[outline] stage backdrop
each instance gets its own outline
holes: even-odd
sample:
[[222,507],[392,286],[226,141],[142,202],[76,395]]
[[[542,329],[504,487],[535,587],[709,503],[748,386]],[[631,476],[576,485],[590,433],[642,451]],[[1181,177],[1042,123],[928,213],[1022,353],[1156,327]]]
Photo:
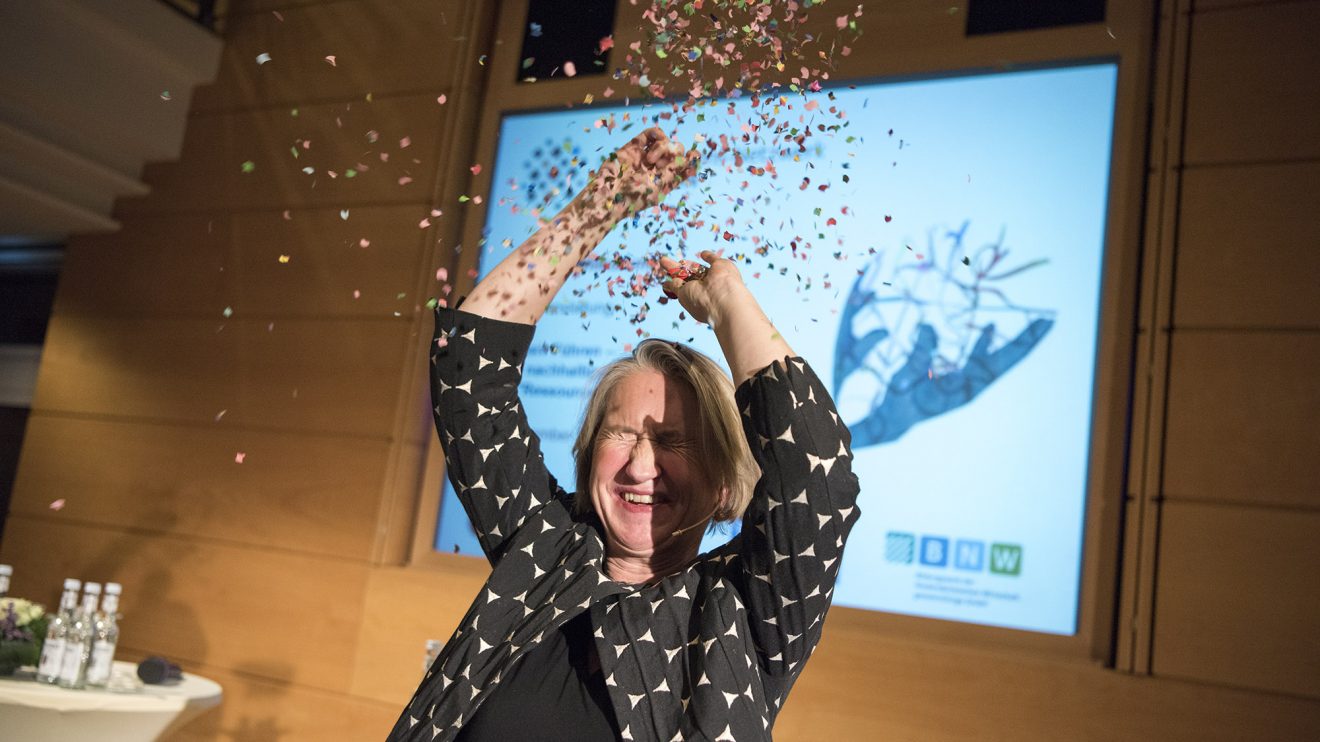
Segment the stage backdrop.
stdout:
[[[479,272],[485,273],[535,229],[536,211],[549,217],[585,184],[589,171],[626,139],[655,122],[680,141],[709,152],[701,173],[670,195],[665,204],[700,212],[698,224],[645,215],[616,230],[541,320],[521,387],[531,425],[541,436],[549,468],[569,490],[574,479],[570,450],[593,373],[640,341],[635,316],[649,314],[646,324],[721,359],[713,334],[632,280],[656,249],[693,258],[706,248],[734,257],[778,328],[829,386],[852,433],[863,513],[846,552],[834,601],[840,605],[1065,635],[1076,627],[1116,70],[1108,63],[826,89],[810,112],[796,95],[782,119],[816,132],[788,156],[739,140],[755,117],[750,98],[724,99],[676,117],[670,105],[655,103],[507,115],[503,120]],[[436,550],[480,554],[461,507],[447,485],[435,539]],[[708,534],[705,549],[728,539],[735,530]]]

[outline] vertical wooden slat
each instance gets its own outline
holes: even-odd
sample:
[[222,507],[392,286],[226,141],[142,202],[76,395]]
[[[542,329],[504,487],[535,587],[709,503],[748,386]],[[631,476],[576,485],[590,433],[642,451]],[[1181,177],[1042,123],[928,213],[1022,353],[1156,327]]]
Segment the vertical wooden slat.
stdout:
[[1127,520],[1116,656],[1116,667],[1131,673],[1147,673],[1150,665],[1150,630],[1153,620],[1154,583],[1157,565],[1166,388],[1173,287],[1174,246],[1176,242],[1183,94],[1185,83],[1191,0],[1178,0],[1162,7],[1154,96],[1151,162],[1139,319],[1142,332],[1135,373],[1131,466],[1133,470],[1130,509],[1136,511]]

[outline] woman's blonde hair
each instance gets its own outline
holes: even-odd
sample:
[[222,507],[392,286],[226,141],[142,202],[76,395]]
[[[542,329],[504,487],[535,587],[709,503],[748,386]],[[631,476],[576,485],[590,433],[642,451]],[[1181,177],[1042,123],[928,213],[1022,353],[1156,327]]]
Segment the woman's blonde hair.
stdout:
[[593,506],[589,489],[597,436],[602,426],[612,393],[625,378],[640,371],[654,371],[692,390],[697,400],[699,439],[696,443],[699,464],[721,497],[712,521],[731,522],[740,519],[750,501],[754,485],[760,473],[745,439],[730,377],[709,357],[683,344],[649,338],[639,344],[632,353],[605,366],[587,403],[581,428],[573,448],[575,462],[577,491],[574,507],[577,513],[591,512]]

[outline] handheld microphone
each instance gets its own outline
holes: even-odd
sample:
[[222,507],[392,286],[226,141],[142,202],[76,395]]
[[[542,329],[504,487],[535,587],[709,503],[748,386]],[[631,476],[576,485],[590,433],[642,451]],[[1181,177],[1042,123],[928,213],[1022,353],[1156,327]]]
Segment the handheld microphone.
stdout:
[[160,684],[170,681],[182,681],[182,672],[179,666],[160,656],[151,656],[139,663],[137,670],[138,677],[146,684]]

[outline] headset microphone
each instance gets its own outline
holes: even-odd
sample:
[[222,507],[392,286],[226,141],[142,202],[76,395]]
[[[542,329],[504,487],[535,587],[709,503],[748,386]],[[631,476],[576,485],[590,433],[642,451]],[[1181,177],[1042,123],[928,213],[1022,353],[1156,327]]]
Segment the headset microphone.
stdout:
[[698,521],[686,527],[672,532],[671,537],[675,537],[685,532],[704,524],[708,522],[711,517],[719,510],[719,503],[717,503],[708,514]]

